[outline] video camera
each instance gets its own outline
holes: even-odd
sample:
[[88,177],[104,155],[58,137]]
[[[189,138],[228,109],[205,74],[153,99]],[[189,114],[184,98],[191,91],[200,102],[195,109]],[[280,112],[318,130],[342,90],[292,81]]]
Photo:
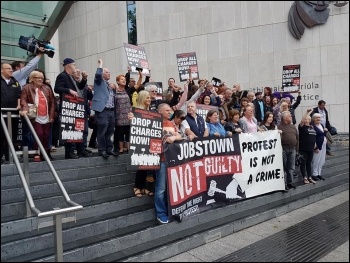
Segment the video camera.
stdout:
[[[19,44],[18,42],[19,47],[25,50],[27,50],[27,55],[29,56],[33,56],[37,54],[39,52],[39,48],[42,47],[46,48],[45,49],[44,53],[48,55],[52,59],[55,53],[56,52],[52,51],[56,49],[54,47],[50,45],[50,41],[40,40],[36,39],[33,35],[29,37],[25,37],[21,35],[19,39]],[[28,51],[32,53],[32,55],[28,55]]]

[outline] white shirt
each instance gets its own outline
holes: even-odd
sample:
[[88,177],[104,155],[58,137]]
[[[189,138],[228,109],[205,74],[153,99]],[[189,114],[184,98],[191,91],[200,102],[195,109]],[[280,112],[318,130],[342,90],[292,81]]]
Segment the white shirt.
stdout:
[[326,127],[326,113],[325,111],[320,109],[319,107],[318,109],[320,116],[321,114],[321,119],[320,121],[323,126]]

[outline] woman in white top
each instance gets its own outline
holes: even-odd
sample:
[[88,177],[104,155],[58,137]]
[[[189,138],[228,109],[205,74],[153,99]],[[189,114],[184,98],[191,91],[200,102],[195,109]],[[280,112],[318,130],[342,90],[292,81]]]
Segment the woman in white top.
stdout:
[[327,144],[326,132],[329,130],[321,125],[321,114],[317,113],[316,113],[312,115],[312,127],[313,125],[315,132],[316,130],[316,146],[314,150],[312,165],[312,175],[313,173],[312,179],[316,181],[319,180],[324,180],[324,179],[321,175],[322,168],[325,162],[326,154],[326,142]]

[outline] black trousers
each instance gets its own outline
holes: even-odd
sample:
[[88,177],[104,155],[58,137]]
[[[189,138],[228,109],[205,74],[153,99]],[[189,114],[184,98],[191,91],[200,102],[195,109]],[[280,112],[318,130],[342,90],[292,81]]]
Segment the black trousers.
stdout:
[[[5,160],[8,161],[9,161],[9,146],[7,142],[3,128],[1,128],[1,159],[4,154],[5,156]],[[14,117],[14,118],[11,119],[12,123],[11,125],[12,131],[12,143],[15,145],[17,141],[18,124],[19,120],[19,119]],[[6,125],[7,128],[7,118],[4,118]]]

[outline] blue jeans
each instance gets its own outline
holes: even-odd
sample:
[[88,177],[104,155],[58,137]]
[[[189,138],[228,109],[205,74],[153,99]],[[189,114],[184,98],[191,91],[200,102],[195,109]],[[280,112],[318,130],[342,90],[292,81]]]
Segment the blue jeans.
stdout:
[[155,192],[155,198],[154,200],[157,217],[163,216],[167,216],[168,212],[167,207],[167,190],[166,192],[167,186],[167,181],[166,164],[165,162],[161,162],[160,169],[156,171]]
[[286,177],[286,182],[287,184],[291,184],[293,181],[293,177],[295,170],[295,165],[296,151],[295,147],[283,147],[283,165]]

